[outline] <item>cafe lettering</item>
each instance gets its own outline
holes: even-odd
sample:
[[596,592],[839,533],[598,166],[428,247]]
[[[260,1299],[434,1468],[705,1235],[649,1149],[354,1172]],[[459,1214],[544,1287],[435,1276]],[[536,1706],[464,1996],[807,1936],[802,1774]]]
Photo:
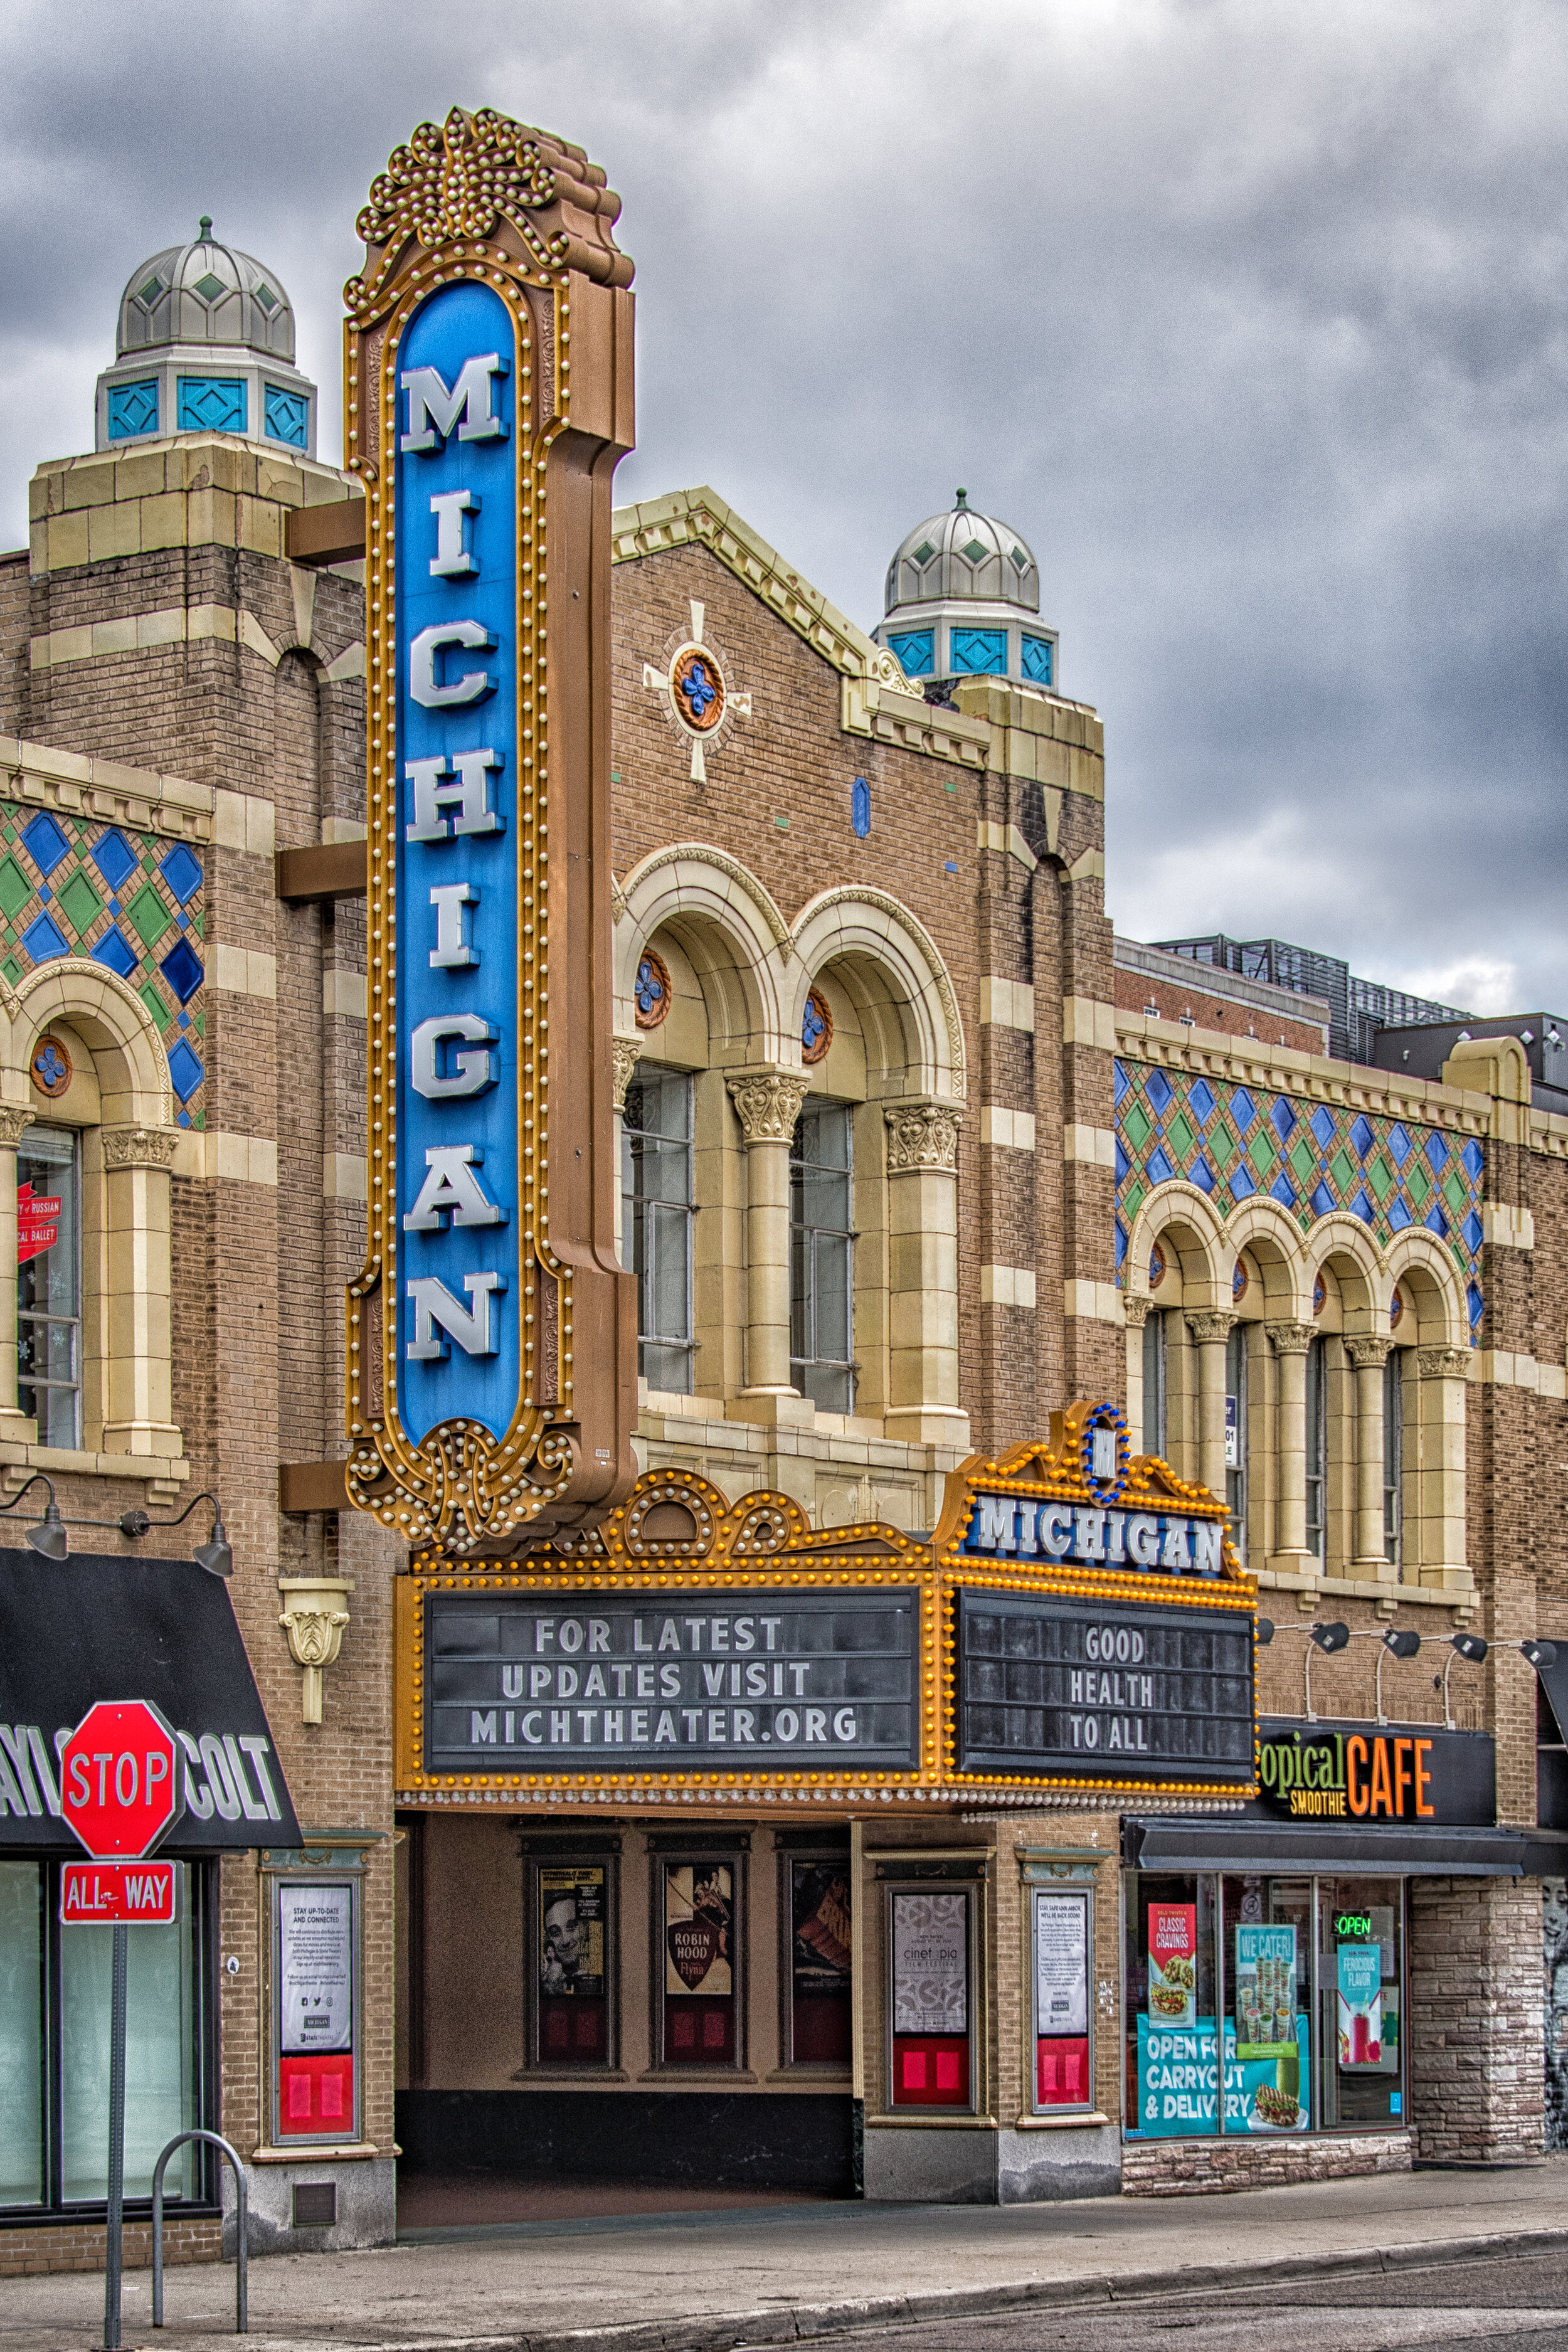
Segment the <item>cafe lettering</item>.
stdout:
[[1418,1725],[1319,1724],[1305,1726],[1286,1719],[1264,1718],[1259,1727],[1258,1759],[1259,1804],[1269,1812],[1296,1821],[1482,1826],[1495,1821],[1495,1775],[1492,1742],[1483,1735]]

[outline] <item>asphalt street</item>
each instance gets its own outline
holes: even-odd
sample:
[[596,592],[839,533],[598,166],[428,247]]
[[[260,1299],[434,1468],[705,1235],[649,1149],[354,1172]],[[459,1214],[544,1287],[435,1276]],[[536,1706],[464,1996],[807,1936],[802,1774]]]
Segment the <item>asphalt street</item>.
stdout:
[[1497,2352],[1517,2343],[1534,2352],[1568,2352],[1568,2254],[1447,2263],[1384,2274],[1121,2302],[1086,2311],[1053,2309],[834,2335],[835,2352],[1162,2352],[1178,2334],[1207,2352],[1212,2346],[1248,2352],[1395,2352],[1395,2347],[1441,2345],[1446,2352]]

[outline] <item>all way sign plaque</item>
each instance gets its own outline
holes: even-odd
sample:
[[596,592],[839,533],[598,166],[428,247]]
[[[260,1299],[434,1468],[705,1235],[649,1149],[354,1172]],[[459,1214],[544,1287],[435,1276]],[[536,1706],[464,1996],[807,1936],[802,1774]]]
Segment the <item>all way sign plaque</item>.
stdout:
[[166,1926],[177,1923],[180,1874],[174,1864],[128,1864],[100,1862],[66,1864],[61,1871],[60,1923],[127,1926],[136,1924]]

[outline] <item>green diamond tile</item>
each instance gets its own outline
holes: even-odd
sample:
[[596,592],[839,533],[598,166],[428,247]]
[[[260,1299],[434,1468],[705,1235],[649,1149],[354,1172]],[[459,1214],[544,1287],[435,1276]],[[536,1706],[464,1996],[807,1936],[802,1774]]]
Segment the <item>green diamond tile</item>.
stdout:
[[192,1029],[197,1036],[205,1036],[205,1014],[198,1013],[192,1018]]
[[1307,1187],[1317,1168],[1317,1154],[1314,1141],[1307,1137],[1300,1137],[1289,1155],[1289,1164],[1302,1187]]
[[33,886],[14,857],[7,856],[0,864],[0,908],[8,919],[14,919],[33,894]]
[[191,912],[189,918],[190,927],[197,938],[205,938],[204,915],[200,910]]
[[0,966],[0,972],[13,987],[16,985],[24,973],[24,967],[15,956],[8,956]]
[[1464,1215],[1468,1206],[1468,1190],[1457,1170],[1450,1170],[1441,1186],[1443,1196],[1456,1218]]
[[1143,1202],[1147,1198],[1149,1188],[1136,1175],[1128,1185],[1122,1194],[1121,1204],[1126,1220],[1130,1223],[1135,1218]]
[[[1136,1152],[1141,1152],[1153,1129],[1153,1122],[1141,1103],[1134,1098],[1121,1121],[1123,1131]],[[5,870],[0,868],[0,877]]]
[[1380,1207],[1385,1206],[1390,1194],[1397,1189],[1397,1178],[1384,1152],[1379,1151],[1367,1169],[1367,1180],[1371,1190]]
[[56,904],[63,912],[79,939],[89,929],[100,912],[103,903],[86,873],[79,869],[57,894]]
[[1178,1109],[1170,1121],[1166,1130],[1167,1141],[1173,1147],[1178,1165],[1185,1165],[1197,1140],[1196,1132],[1183,1110]]
[[156,890],[150,885],[144,885],[126,908],[127,918],[145,949],[152,953],[163,936],[172,928],[174,919]]
[[1470,1261],[1465,1244],[1460,1240],[1452,1240],[1450,1244],[1451,1252],[1458,1268],[1462,1276],[1468,1274],[1470,1267]]
[[1230,1129],[1224,1118],[1216,1118],[1210,1131],[1208,1146],[1209,1157],[1216,1168],[1223,1173],[1236,1155],[1237,1147]]
[[1420,1213],[1433,1191],[1433,1183],[1423,1159],[1417,1154],[1411,1171],[1405,1181],[1405,1192],[1415,1210]]
[[1272,1129],[1263,1123],[1247,1148],[1247,1157],[1260,1176],[1266,1176],[1278,1157],[1278,1150]]
[[195,1129],[200,1130],[205,1129],[205,1111],[197,1111],[193,1118],[193,1126]]
[[174,1017],[156,984],[149,982],[140,992],[141,997],[160,1033],[167,1029]]
[[1329,1165],[1329,1171],[1342,1199],[1349,1199],[1353,1192],[1357,1164],[1349,1150],[1342,1145]]

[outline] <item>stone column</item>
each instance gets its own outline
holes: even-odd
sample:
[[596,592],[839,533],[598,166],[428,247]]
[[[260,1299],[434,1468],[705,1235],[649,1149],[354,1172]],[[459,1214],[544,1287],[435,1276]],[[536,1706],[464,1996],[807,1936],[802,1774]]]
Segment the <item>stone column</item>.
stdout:
[[17,1400],[17,1349],[16,1343],[17,1281],[16,1150],[23,1133],[35,1116],[32,1110],[8,1105],[0,1107],[0,1438],[16,1443],[35,1443],[37,1438],[37,1421],[21,1413]]
[[1354,1369],[1356,1402],[1356,1483],[1353,1573],[1367,1578],[1397,1580],[1397,1564],[1387,1558],[1384,1511],[1385,1437],[1384,1407],[1384,1369],[1393,1342],[1387,1336],[1349,1335],[1344,1342]]
[[[805,1074],[766,1068],[729,1078],[728,1086],[741,1120],[747,1154],[746,1256],[747,1260],[747,1384],[734,1402],[741,1417],[763,1421],[815,1418],[809,1401],[800,1398],[790,1380],[789,1146],[809,1082]],[[785,1400],[802,1409],[795,1412]]]
[[1542,1959],[1542,1898],[1540,1879],[1432,1877],[1410,1881],[1409,2019],[1403,2028],[1409,2054],[1412,2126],[1418,2158],[1429,2161],[1478,2165],[1539,2158],[1543,2143],[1545,1987]]
[[1473,1590],[1473,1579],[1468,1566],[1465,1505],[1467,1376],[1473,1352],[1468,1348],[1417,1348],[1415,1351],[1418,1381],[1416,1416],[1419,1510],[1418,1575],[1421,1584]]
[[1237,1318],[1227,1309],[1189,1310],[1184,1318],[1198,1356],[1198,1480],[1223,1501],[1226,1495],[1225,1417],[1226,1342]]
[[1153,1303],[1149,1297],[1123,1292],[1122,1302],[1126,1333],[1126,1376],[1127,1418],[1131,1451],[1135,1455],[1143,1453],[1143,1330]]
[[612,1038],[613,1056],[613,1142],[615,1180],[614,1227],[617,1258],[626,1265],[623,1226],[624,1201],[622,1182],[623,1155],[623,1124],[626,1090],[642,1051],[639,1037],[616,1035]]
[[968,1419],[959,1404],[957,1223],[957,1141],[961,1112],[950,1103],[903,1102],[887,1108],[889,1202],[889,1392],[884,1424],[889,1438],[968,1450]]
[[1320,1573],[1320,1563],[1305,1546],[1305,1474],[1306,1468],[1305,1358],[1316,1328],[1311,1323],[1269,1322],[1264,1327],[1278,1358],[1279,1393],[1275,1437],[1277,1487],[1276,1549],[1267,1559],[1270,1571],[1295,1575]]
[[176,1456],[182,1452],[181,1433],[172,1419],[171,1168],[178,1140],[177,1129],[130,1126],[102,1128],[107,1235],[106,1282],[103,1298],[104,1452]]

